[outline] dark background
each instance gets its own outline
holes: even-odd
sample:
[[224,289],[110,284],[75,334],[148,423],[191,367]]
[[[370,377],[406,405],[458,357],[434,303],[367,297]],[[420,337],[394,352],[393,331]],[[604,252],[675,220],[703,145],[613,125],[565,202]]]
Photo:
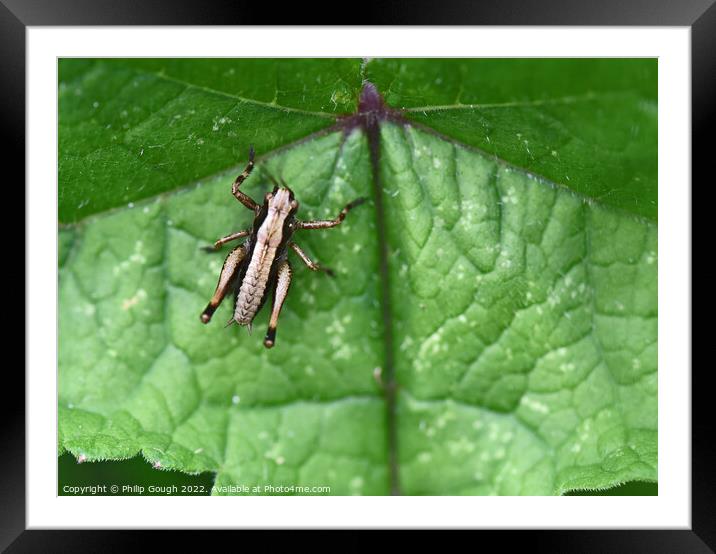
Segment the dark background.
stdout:
[[[95,462],[78,464],[73,456],[67,453],[59,457],[58,466],[59,477],[58,495],[74,495],[70,492],[63,492],[64,486],[118,485],[121,491],[123,485],[139,485],[144,487],[144,495],[149,495],[149,486],[168,487],[175,484],[178,488],[178,494],[191,495],[209,494],[214,480],[214,473],[204,473],[197,475],[188,475],[181,472],[157,470],[141,457],[137,457],[122,461]],[[614,488],[602,491],[581,491],[568,494],[581,496],[594,495],[614,495],[621,496],[658,495],[658,483],[631,482]],[[142,495],[129,490],[125,495]],[[189,492],[182,492],[182,486],[189,486]],[[206,492],[194,492],[195,488]],[[163,495],[160,491],[157,495]]]

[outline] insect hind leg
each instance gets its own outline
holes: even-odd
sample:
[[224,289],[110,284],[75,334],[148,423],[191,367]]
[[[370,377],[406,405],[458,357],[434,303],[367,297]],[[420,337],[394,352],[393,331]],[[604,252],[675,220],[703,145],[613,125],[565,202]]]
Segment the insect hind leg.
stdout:
[[201,315],[201,321],[205,324],[210,321],[214,313],[226,295],[231,289],[239,272],[240,266],[246,255],[246,245],[240,245],[232,250],[226,258],[214,294]]
[[279,267],[275,286],[273,294],[273,299],[272,310],[268,327],[264,342],[265,348],[272,348],[275,344],[278,319],[284,302],[287,296],[291,281],[292,272],[291,267],[288,261],[284,260]]

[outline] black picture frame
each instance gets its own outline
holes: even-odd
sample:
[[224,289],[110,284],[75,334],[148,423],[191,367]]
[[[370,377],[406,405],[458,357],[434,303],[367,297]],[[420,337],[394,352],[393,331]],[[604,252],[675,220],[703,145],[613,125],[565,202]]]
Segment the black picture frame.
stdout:
[[[702,177],[705,184],[712,182],[710,137],[713,133],[716,84],[716,5],[713,0],[692,0],[677,2],[666,0],[606,0],[602,2],[559,0],[503,0],[487,3],[444,0],[440,2],[396,2],[388,6],[362,6],[354,11],[352,24],[469,25],[583,25],[689,26],[692,34],[692,181]],[[17,169],[13,183],[24,182],[25,114],[25,35],[27,26],[110,25],[236,25],[317,23],[303,3],[286,4],[279,10],[273,5],[234,1],[196,2],[157,0],[150,2],[98,0],[0,0],[0,60],[3,100],[0,104],[6,177],[12,164]],[[707,364],[692,372],[692,526],[690,530],[570,530],[507,532],[490,532],[503,549],[523,543],[532,550],[555,552],[713,552],[716,548],[716,457],[713,453],[709,389],[706,385]],[[4,401],[9,413],[2,419],[4,452],[0,458],[0,549],[8,548],[7,552],[66,551],[124,551],[146,544],[146,533],[119,531],[25,531],[25,407],[24,394],[5,394]],[[369,533],[353,546],[368,545],[374,540]],[[14,391],[24,390],[24,379],[18,374]],[[288,538],[288,542],[305,541],[305,537]],[[5,191],[12,188],[7,181]]]

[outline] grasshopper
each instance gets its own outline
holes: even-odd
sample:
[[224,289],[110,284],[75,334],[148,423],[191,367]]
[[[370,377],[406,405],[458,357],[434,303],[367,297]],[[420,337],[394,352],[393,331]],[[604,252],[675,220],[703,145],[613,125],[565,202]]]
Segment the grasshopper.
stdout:
[[250,333],[253,320],[266,301],[269,293],[274,294],[268,328],[263,344],[267,349],[275,345],[278,318],[292,281],[292,268],[287,258],[288,249],[293,250],[308,268],[314,271],[323,271],[332,277],[333,271],[313,262],[308,256],[292,239],[296,230],[326,229],[340,225],[350,210],[364,202],[366,198],[359,198],[346,205],[335,219],[303,221],[296,218],[299,205],[292,190],[282,182],[280,186],[273,178],[275,189],[265,195],[263,205],[259,204],[239,189],[254,168],[254,149],[250,146],[248,165],[232,184],[232,194],[238,201],[255,214],[251,229],[242,230],[220,238],[206,250],[217,251],[226,243],[248,237],[246,241],[232,250],[225,259],[214,294],[201,315],[201,321],[206,324],[227,294],[233,292],[235,297],[234,312],[227,325],[234,323],[247,327]]

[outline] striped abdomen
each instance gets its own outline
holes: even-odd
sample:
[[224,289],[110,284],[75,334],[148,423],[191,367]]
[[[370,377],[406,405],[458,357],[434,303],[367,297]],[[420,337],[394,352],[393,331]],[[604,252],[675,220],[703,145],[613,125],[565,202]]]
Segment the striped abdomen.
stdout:
[[276,249],[264,244],[258,243],[255,248],[237,297],[234,318],[239,325],[249,325],[261,306],[269,278],[272,262],[275,256]]

